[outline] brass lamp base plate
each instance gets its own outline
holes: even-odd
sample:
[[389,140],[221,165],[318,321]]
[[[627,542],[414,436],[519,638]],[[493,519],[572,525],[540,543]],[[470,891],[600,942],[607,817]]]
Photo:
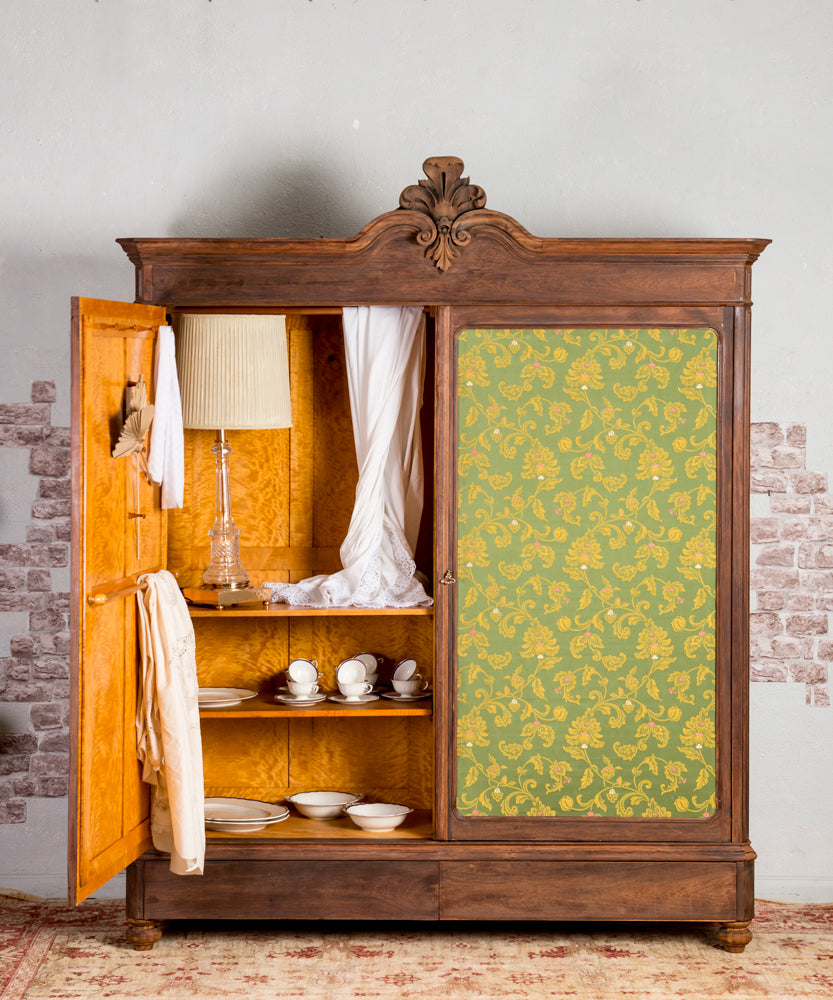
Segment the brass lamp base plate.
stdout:
[[269,591],[265,588],[244,587],[240,588],[220,588],[198,587],[196,588],[183,588],[182,592],[186,600],[194,604],[203,605],[220,608],[245,603],[263,603],[269,601]]

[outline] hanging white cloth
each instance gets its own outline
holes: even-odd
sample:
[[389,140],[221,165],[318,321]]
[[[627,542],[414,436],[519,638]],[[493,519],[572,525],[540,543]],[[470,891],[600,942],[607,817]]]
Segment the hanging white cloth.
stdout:
[[347,535],[339,551],[343,569],[337,573],[312,577],[295,584],[269,583],[273,601],[310,607],[353,606],[370,608],[428,606],[432,603],[415,574],[414,552],[423,504],[423,474],[419,418],[425,365],[425,325],[422,307],[363,306],[343,309],[344,340],[353,428],[359,471],[354,507]]
[[143,763],[143,780],[152,785],[151,829],[154,847],[171,855],[171,871],[177,874],[203,874],[205,850],[203,763],[200,732],[194,632],[186,603],[172,574],[165,570],[141,576],[138,581],[145,587],[137,592],[137,597],[142,673],[137,712],[137,755]]
[[161,507],[166,508],[179,508],[183,507],[184,487],[184,447],[183,424],[180,391],[176,366],[174,333],[170,326],[160,326],[157,339],[154,376],[154,397],[155,411],[151,431],[148,467],[152,480],[161,486]]

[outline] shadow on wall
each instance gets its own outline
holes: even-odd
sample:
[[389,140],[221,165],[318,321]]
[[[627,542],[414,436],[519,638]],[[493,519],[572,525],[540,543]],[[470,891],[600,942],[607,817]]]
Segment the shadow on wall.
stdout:
[[[249,163],[229,166],[210,176],[206,173],[198,193],[185,196],[185,210],[172,220],[170,236],[203,238],[220,237],[283,237],[292,238],[349,237],[354,235],[375,215],[397,207],[399,191],[373,190],[371,173],[360,175],[315,161],[295,161],[253,166]],[[368,203],[374,206],[369,212]]]

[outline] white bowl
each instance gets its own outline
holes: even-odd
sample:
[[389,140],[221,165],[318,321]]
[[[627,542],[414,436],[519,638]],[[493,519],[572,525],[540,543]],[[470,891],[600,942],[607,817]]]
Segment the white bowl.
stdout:
[[344,806],[344,811],[356,825],[365,830],[376,832],[384,832],[392,830],[401,824],[412,809],[400,804],[372,802]]
[[287,797],[286,801],[291,802],[301,814],[309,818],[320,819],[331,819],[342,815],[344,806],[356,803],[362,798],[361,794],[350,793],[332,790],[318,790],[296,793]]

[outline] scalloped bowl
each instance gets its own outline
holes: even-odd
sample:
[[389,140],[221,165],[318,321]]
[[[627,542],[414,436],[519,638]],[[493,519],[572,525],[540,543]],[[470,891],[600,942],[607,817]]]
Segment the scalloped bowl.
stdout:
[[345,806],[344,811],[356,825],[365,830],[375,832],[385,832],[393,830],[401,824],[407,815],[414,810],[401,804],[375,802],[371,803],[361,803]]
[[343,808],[358,802],[362,798],[361,794],[332,790],[316,790],[297,793],[286,797],[286,801],[291,803],[304,816],[315,819],[332,819],[343,815]]

